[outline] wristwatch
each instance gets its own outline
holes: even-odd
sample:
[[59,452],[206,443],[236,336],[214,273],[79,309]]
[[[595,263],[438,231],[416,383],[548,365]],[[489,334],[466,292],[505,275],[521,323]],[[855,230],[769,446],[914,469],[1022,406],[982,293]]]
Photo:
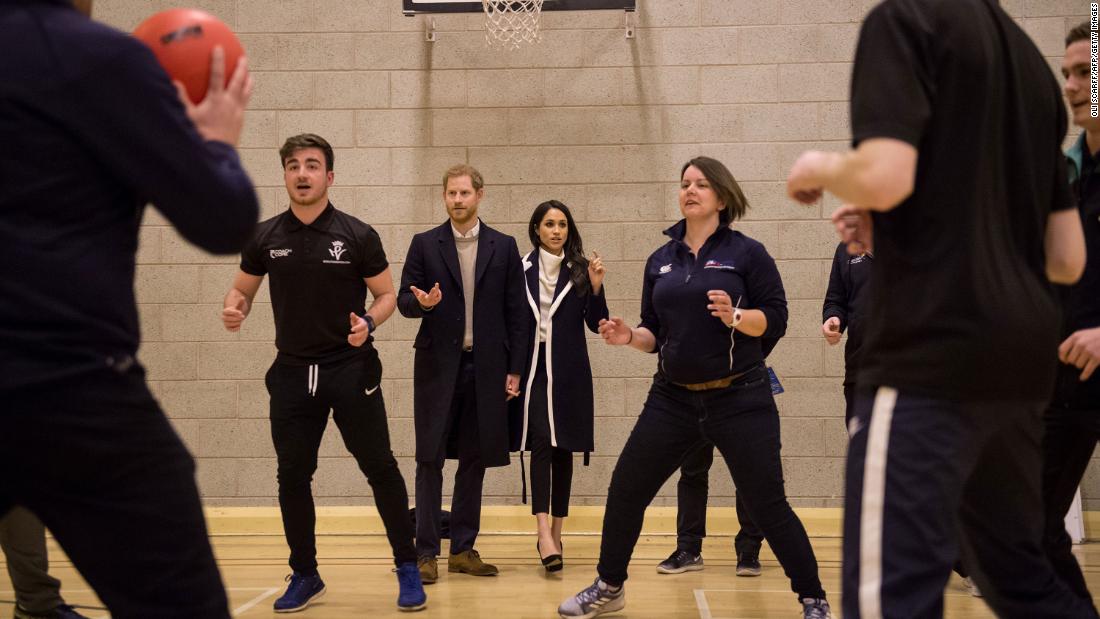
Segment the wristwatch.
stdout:
[[731,329],[738,326],[742,320],[743,315],[741,309],[735,308],[732,313],[732,322],[728,325]]
[[364,314],[363,318],[367,324],[369,329],[369,334],[373,334],[376,329],[375,320],[368,314]]

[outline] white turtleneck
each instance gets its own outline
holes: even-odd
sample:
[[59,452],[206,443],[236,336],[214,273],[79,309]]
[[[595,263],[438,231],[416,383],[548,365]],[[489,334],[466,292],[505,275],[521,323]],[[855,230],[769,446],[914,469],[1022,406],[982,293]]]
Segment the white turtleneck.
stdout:
[[554,300],[554,295],[564,255],[564,251],[560,257],[550,253],[540,246],[539,251],[540,308],[539,341],[545,343],[547,328],[550,318],[549,313]]

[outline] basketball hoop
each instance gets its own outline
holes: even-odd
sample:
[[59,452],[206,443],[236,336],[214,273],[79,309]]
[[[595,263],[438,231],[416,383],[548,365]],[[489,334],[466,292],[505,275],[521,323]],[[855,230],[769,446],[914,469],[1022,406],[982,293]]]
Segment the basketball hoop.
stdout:
[[523,43],[532,44],[540,41],[539,21],[543,0],[481,0],[486,17],[486,41],[491,46],[499,44],[508,49],[518,49]]

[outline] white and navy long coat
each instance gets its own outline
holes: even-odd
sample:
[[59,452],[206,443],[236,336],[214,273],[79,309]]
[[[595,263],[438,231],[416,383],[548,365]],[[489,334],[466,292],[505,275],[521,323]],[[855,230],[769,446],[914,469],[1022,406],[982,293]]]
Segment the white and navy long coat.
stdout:
[[[552,446],[575,452],[593,452],[594,403],[592,375],[584,328],[597,332],[599,321],[609,317],[603,286],[599,294],[578,295],[570,278],[570,263],[562,263],[546,328],[547,382],[547,407]],[[522,265],[525,271],[527,301],[530,309],[528,331],[532,344],[521,384],[524,393],[513,401],[509,412],[511,448],[514,452],[527,450],[527,437],[532,383],[538,360],[541,312],[538,249],[523,257]]]

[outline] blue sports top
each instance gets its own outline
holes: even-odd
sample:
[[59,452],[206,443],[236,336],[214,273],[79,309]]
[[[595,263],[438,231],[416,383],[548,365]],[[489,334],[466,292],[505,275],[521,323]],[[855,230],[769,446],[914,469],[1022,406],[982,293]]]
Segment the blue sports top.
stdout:
[[[760,364],[786,330],[788,313],[783,285],[774,261],[761,243],[725,226],[720,226],[700,248],[697,258],[683,241],[687,222],[682,220],[664,232],[671,239],[650,256],[645,266],[640,325],[656,334],[659,359],[659,372],[671,381],[679,383],[701,383],[744,372]],[[708,310],[708,290],[725,290],[740,309],[760,309],[767,317],[767,329],[761,337],[751,337],[728,327]]]

